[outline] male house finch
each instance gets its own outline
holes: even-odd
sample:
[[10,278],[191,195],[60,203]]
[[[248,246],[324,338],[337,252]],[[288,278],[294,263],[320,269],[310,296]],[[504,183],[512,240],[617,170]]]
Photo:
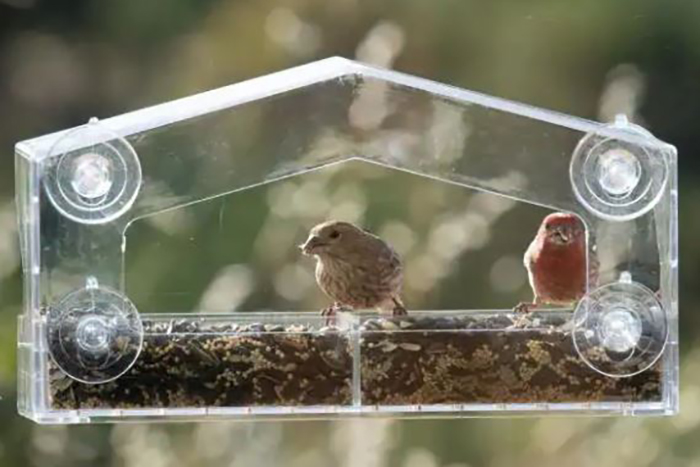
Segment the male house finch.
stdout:
[[347,308],[354,309],[376,308],[381,310],[392,311],[394,315],[406,314],[406,310],[399,296],[402,283],[402,263],[397,253],[382,239],[350,223],[332,220],[317,225],[311,229],[308,239],[300,248],[305,255],[315,256],[317,260],[315,274],[317,282],[326,295],[334,301],[333,305],[323,310],[322,315],[333,315],[336,311]]
[[591,272],[589,273],[586,266],[586,246],[585,229],[581,220],[572,214],[564,213],[553,213],[544,218],[535,237],[524,255],[524,264],[528,272],[530,285],[534,294],[533,303],[522,303],[516,307],[516,311],[528,312],[533,308],[542,304],[569,305],[579,300],[586,293],[587,277],[594,283],[597,279],[597,261],[591,257]]

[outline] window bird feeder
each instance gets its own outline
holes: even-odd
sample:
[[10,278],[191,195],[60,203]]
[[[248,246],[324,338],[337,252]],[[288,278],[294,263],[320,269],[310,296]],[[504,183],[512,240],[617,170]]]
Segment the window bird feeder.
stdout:
[[[19,413],[40,423],[82,423],[102,421],[381,415],[388,416],[455,416],[535,413],[674,414],[678,407],[677,193],[675,149],[623,118],[604,125],[337,58],[331,58],[208,92],[16,144],[17,195],[26,302],[19,320]],[[311,226],[333,216],[380,228],[404,257],[406,315],[377,314],[371,310],[338,311],[331,319],[318,313],[324,299],[313,281],[313,261],[296,250]],[[515,311],[518,299],[528,299],[525,269],[502,251],[516,244],[522,254],[536,231],[538,216],[554,211],[573,214],[585,225],[586,272],[596,272],[580,299],[568,306]],[[474,286],[490,279],[495,288]]]

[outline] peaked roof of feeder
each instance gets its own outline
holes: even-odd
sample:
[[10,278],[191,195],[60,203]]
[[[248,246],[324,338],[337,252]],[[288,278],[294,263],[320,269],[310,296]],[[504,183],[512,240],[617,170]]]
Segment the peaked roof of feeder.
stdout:
[[[592,132],[633,142],[641,142],[640,137],[592,121],[451,86],[415,76],[376,67],[340,57],[332,57],[202,93],[112,117],[100,122],[123,137],[153,129],[312,85],[336,80],[342,85],[343,78],[358,75],[388,82],[436,95],[452,101],[492,108],[501,111],[585,132]],[[57,140],[72,128],[21,142],[16,145],[16,150],[25,157],[35,160],[43,159]]]

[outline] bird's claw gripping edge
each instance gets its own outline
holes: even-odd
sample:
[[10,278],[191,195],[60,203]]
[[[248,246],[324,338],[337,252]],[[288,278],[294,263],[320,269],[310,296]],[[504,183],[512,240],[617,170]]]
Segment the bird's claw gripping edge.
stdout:
[[398,301],[394,300],[395,305],[392,311],[392,316],[404,316],[408,315],[408,313],[404,305]]
[[519,314],[529,314],[534,310],[537,308],[538,304],[534,302],[521,302],[513,308],[513,312]]
[[331,326],[335,325],[336,318],[337,312],[347,311],[351,311],[351,308],[342,305],[336,302],[329,306],[321,310],[321,316],[325,317],[326,326]]

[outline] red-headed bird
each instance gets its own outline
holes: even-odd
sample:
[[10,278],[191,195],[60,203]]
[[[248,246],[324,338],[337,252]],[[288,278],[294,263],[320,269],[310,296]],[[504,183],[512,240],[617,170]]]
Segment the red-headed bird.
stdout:
[[522,303],[516,307],[517,311],[528,312],[542,304],[557,305],[571,305],[579,300],[586,292],[588,278],[594,284],[597,280],[597,261],[594,256],[590,258],[590,273],[587,264],[586,233],[583,223],[577,216],[567,213],[553,213],[544,218],[533,241],[529,246],[524,256],[524,264],[528,272],[530,285],[534,294],[533,303]]

